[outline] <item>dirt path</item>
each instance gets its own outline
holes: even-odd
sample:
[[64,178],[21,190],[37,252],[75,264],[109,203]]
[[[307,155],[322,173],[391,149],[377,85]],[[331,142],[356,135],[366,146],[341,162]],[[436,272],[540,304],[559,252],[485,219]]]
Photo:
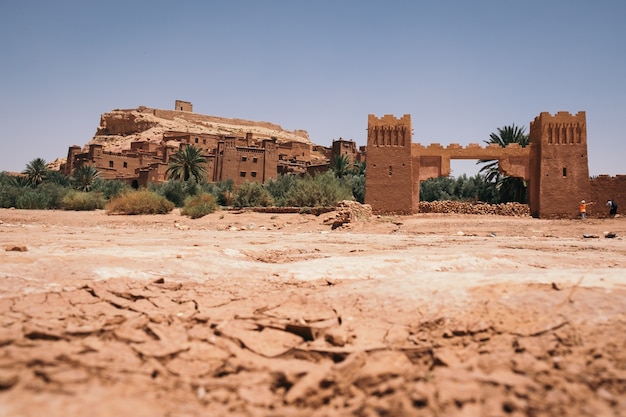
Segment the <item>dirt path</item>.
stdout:
[[[0,210],[0,416],[44,415],[226,416],[437,415],[626,415],[626,251],[626,219],[552,220],[490,216],[432,215],[373,217],[332,231],[326,220],[335,215],[265,214],[249,212],[220,212],[194,221],[174,213],[162,216],[108,216],[102,212],[73,212]],[[612,240],[604,237],[609,230],[618,236]]]

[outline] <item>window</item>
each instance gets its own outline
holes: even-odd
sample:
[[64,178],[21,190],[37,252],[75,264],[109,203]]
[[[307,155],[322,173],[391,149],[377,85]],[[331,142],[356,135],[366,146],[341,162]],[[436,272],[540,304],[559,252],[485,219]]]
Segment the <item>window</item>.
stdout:
[[246,177],[246,172],[242,171],[241,173],[240,171],[240,177]]
[[253,172],[255,171],[251,172],[251,177],[256,177],[257,176],[257,172]]
[[114,167],[114,162],[113,161],[109,161],[109,167],[112,168]]
[[258,162],[258,158],[254,157],[252,161],[253,163],[257,163]]
[[199,143],[199,139],[197,138],[195,138],[195,143],[198,144]]
[[243,156],[241,157],[241,161],[245,162],[246,160],[247,162],[247,157]]
[[562,171],[562,175],[564,178],[567,177],[567,168],[565,167],[563,167]]
[[123,167],[126,168],[128,167],[128,165],[126,161],[124,162],[123,163]]
[[389,176],[392,176],[392,167],[390,164],[389,169]]
[[205,144],[207,143],[206,139],[203,139],[203,144],[207,145]]

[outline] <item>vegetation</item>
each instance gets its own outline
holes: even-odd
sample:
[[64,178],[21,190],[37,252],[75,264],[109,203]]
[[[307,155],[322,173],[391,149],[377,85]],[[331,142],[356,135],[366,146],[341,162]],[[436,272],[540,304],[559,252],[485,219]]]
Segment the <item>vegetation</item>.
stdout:
[[[512,202],[527,203],[527,184],[523,179],[504,175],[499,172],[497,160],[481,160],[477,163],[482,163],[486,164],[478,172],[484,174],[485,181],[494,184],[498,192],[500,202]],[[515,142],[525,148],[529,143],[529,136],[525,132],[525,128],[512,125],[497,129],[497,133],[491,133],[489,140],[483,141],[488,144],[497,144],[504,147]]]
[[237,187],[233,197],[233,206],[237,208],[248,207],[265,207],[273,205],[273,199],[268,190],[261,184],[257,182],[246,182]]
[[165,214],[170,212],[174,209],[174,204],[162,196],[154,192],[146,190],[142,190],[134,192],[129,192],[113,198],[106,204],[105,209],[108,214],[125,214],[129,215],[148,214]]
[[45,181],[48,177],[49,171],[45,160],[41,158],[36,158],[27,164],[26,167],[22,173],[25,175],[27,184],[34,188],[35,188]]
[[431,179],[421,182],[420,187],[420,201],[424,201],[428,202],[448,200],[453,201],[460,201],[483,202],[495,204],[499,202],[499,197],[495,184],[486,181],[482,175],[478,174],[469,178],[464,174],[456,178],[448,177],[440,177]]
[[100,177],[100,173],[96,167],[89,165],[82,165],[74,170],[72,178],[75,189],[86,192],[91,191],[97,181]]
[[352,200],[353,198],[351,189],[349,183],[345,181],[340,181],[334,174],[332,170],[322,174],[318,174],[314,176],[307,175],[297,180],[292,187],[290,187],[282,198],[281,205],[285,206],[300,207],[327,207],[336,205],[337,202],[344,200]]
[[330,168],[334,173],[336,177],[342,179],[350,173],[352,169],[352,164],[350,156],[345,154],[343,155],[339,155],[331,159],[330,164]]
[[205,166],[207,161],[206,157],[202,153],[202,149],[196,147],[192,145],[185,146],[172,156],[171,157],[166,173],[170,179],[186,181],[192,180],[196,182],[200,182],[206,179],[206,170]]
[[215,198],[212,194],[206,193],[202,193],[195,196],[191,196],[186,199],[183,207],[181,210],[181,214],[194,219],[200,218],[208,214],[215,212],[218,208],[218,206]]
[[99,209],[103,209],[106,203],[104,196],[100,193],[96,192],[89,192],[72,190],[66,193],[62,201],[62,205],[64,210],[87,211]]

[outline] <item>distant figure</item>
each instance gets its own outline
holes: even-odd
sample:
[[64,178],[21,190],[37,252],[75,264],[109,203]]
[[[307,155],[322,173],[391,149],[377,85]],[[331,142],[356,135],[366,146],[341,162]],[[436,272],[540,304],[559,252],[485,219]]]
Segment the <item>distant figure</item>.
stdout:
[[595,204],[592,202],[585,202],[585,200],[581,200],[579,207],[579,211],[580,213],[581,219],[587,219],[586,208],[588,205]]
[[613,217],[617,214],[617,210],[618,206],[617,205],[613,199],[609,199],[606,204],[610,209],[609,215],[612,217]]

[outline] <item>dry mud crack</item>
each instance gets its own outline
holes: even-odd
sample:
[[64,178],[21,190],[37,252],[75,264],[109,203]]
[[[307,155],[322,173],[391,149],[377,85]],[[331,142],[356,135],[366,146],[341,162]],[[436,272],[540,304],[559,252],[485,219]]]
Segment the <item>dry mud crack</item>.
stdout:
[[[332,230],[325,216],[225,212],[193,221],[174,213],[163,216],[107,216],[103,212],[79,213],[0,210],[0,302],[0,415],[189,416],[313,416],[348,415],[439,416],[443,415],[570,416],[626,415],[626,253],[626,223],[622,218],[582,222],[462,215],[417,215],[390,219],[373,217]],[[616,233],[617,239],[583,239],[583,233],[603,235],[608,229]]]

